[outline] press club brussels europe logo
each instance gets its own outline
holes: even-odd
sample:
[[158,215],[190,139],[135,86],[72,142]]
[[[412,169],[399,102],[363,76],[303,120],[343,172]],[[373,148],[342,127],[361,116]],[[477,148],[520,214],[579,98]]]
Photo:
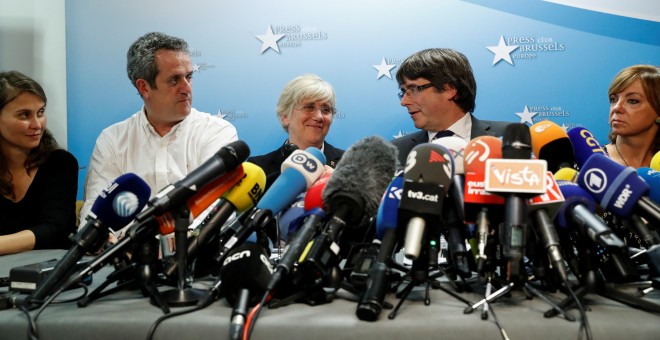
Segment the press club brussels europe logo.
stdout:
[[263,54],[271,50],[277,53],[281,53],[280,48],[296,48],[301,47],[306,43],[312,41],[323,41],[328,39],[328,33],[314,27],[299,25],[271,25],[266,28],[265,34],[254,35],[261,43],[260,53]]
[[492,65],[501,64],[500,62],[504,61],[510,65],[514,65],[514,60],[529,60],[536,59],[545,54],[563,52],[566,48],[565,44],[552,37],[523,35],[517,36],[508,36],[500,35],[498,45],[486,46],[487,49],[494,54]]

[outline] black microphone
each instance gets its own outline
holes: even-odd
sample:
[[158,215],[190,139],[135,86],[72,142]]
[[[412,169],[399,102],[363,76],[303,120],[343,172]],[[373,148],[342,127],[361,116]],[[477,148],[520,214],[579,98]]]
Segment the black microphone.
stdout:
[[543,159],[547,161],[547,169],[553,173],[564,167],[573,168],[576,162],[573,150],[573,146],[567,132],[560,126],[553,122],[548,120],[544,120],[533,125],[529,128],[531,137],[533,152],[538,159]]
[[404,172],[404,184],[398,211],[399,225],[406,225],[405,229],[400,230],[404,233],[403,240],[404,254],[407,259],[417,260],[422,252],[427,233],[427,226],[438,228],[442,220],[442,210],[444,199],[450,186],[454,172],[454,163],[450,151],[444,147],[433,143],[425,143],[414,147],[409,154]]
[[403,176],[396,176],[389,185],[381,201],[376,218],[376,238],[373,244],[380,243],[377,257],[369,269],[368,274],[366,288],[361,297],[356,310],[356,315],[360,320],[369,321],[376,321],[382,310],[382,307],[387,290],[390,274],[389,264],[397,243],[398,207],[400,202],[403,185]]
[[[252,163],[244,162],[243,165],[244,173],[240,180],[236,183],[228,191],[223,192],[223,196],[213,206],[215,211],[205,224],[200,228],[197,236],[189,237],[187,244],[187,264],[194,260],[202,248],[217,238],[217,232],[227,221],[231,215],[237,212],[241,213],[253,207],[257,202],[263,193],[265,185],[265,173],[260,167]],[[178,263],[175,261],[168,264],[163,271],[166,276],[171,277],[177,273]]]
[[64,280],[72,274],[76,264],[86,252],[95,252],[108,238],[109,229],[119,228],[130,222],[133,218],[145,206],[150,195],[150,188],[143,180],[133,173],[128,173],[117,178],[101,192],[94,202],[86,223],[74,237],[74,244],[58,263],[53,270],[37,287],[26,301],[31,302],[42,301],[61,285]]
[[[527,204],[526,199],[533,193],[540,194],[544,193],[544,179],[547,164],[543,161],[535,161],[540,163],[534,163],[531,159],[531,135],[527,124],[517,123],[508,124],[503,135],[501,160],[493,159],[487,160],[486,191],[496,191],[493,187],[497,187],[505,198],[505,206],[504,223],[500,229],[500,237],[503,248],[503,253],[508,261],[508,280],[514,282],[523,279],[525,274],[522,268],[522,259],[525,254],[525,246],[527,234]],[[533,164],[542,164],[540,169]],[[538,187],[542,191],[533,191]]]
[[172,209],[172,208],[181,206],[201,188],[205,186],[215,179],[238,167],[249,155],[250,151],[248,146],[244,141],[238,140],[226,145],[202,164],[183,178],[175,183],[167,186],[148,202],[146,209],[137,215],[136,220],[139,222],[143,221],[152,216],[161,214]]
[[230,326],[229,331],[230,339],[241,339],[246,319],[247,309],[251,306],[257,305],[265,291],[272,274],[273,268],[264,249],[253,243],[245,243],[235,248],[227,255],[220,272],[220,287],[219,292],[220,296],[224,296],[229,304],[233,306]]
[[380,200],[396,170],[397,162],[397,149],[392,144],[377,136],[371,136],[356,142],[347,149],[327,183],[322,194],[329,216],[322,233],[315,238],[312,246],[304,260],[300,264],[300,275],[294,278],[294,284],[303,279],[315,280],[325,274],[327,270],[339,263],[340,242],[341,234],[346,226],[356,228],[365,225],[369,218],[375,216]]

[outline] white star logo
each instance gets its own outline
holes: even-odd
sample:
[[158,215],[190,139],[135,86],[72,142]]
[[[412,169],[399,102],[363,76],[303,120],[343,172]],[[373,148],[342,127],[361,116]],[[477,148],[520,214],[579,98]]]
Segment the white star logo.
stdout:
[[396,135],[392,135],[394,136],[392,137],[396,139],[404,136],[403,132],[400,129]]
[[520,123],[528,123],[531,125],[533,125],[532,117],[539,113],[537,112],[529,112],[528,107],[526,104],[523,112],[515,113],[516,115],[520,117]]
[[286,35],[279,34],[275,35],[273,33],[271,25],[269,25],[265,34],[263,35],[255,35],[262,43],[261,51],[262,55],[267,49],[271,48],[278,53],[280,53],[279,47],[277,43],[282,38]]
[[196,62],[193,66],[193,73],[195,72],[199,72],[200,68],[200,64],[199,66]]
[[509,64],[513,65],[513,62],[509,54],[519,47],[518,45],[513,45],[507,46],[504,40],[503,36],[501,36],[499,42],[498,46],[489,46],[486,48],[495,54],[492,65],[496,65],[499,61],[504,60],[508,62]]
[[224,118],[228,115],[227,114],[223,112],[223,111],[219,109],[217,115],[218,116],[223,119],[226,119]]
[[566,123],[562,123],[561,128],[565,131],[567,131],[569,128],[570,127],[564,124]]
[[392,77],[390,72],[393,68],[397,66],[396,64],[391,65],[386,63],[386,61],[384,57],[383,57],[380,65],[373,65],[371,66],[377,70],[378,70],[377,79],[379,79],[383,76],[390,78],[388,79],[392,79]]

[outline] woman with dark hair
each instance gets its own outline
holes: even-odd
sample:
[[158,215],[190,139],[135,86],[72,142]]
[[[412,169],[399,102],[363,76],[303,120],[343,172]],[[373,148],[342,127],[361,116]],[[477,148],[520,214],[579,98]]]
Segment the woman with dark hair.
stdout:
[[606,145],[607,152],[613,160],[623,165],[637,168],[650,166],[651,160],[656,153],[660,151],[660,68],[652,65],[633,65],[620,71],[611,82],[608,92],[610,106],[609,123],[611,130],[609,137],[611,144]]
[[0,255],[9,254],[35,249],[66,248],[70,246],[69,235],[76,230],[76,203],[78,172],[78,162],[72,154],[59,148],[53,136],[46,128],[46,96],[41,86],[34,80],[17,71],[0,72],[0,194]]

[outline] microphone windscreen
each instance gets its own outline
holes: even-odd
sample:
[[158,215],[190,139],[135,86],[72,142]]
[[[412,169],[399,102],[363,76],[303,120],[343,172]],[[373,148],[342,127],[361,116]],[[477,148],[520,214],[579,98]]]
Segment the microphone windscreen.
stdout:
[[503,136],[502,143],[502,158],[509,159],[531,159],[531,137],[529,129],[525,123],[511,123],[506,126]]
[[376,217],[376,238],[381,239],[387,229],[393,229],[397,227],[398,215],[398,207],[401,200],[402,189],[404,180],[402,175],[393,178],[386,190],[380,203]]
[[660,171],[660,151],[658,151],[653,157],[650,163],[650,168],[656,171]]
[[593,154],[585,163],[578,177],[578,184],[593,195],[603,208],[620,217],[628,217],[638,200],[649,191],[649,187],[637,174],[635,169],[621,165],[608,157],[598,154]]
[[[265,193],[257,204],[257,208],[270,210],[273,214],[277,214],[293,202],[298,195],[306,190],[309,184],[313,183],[322,175],[324,162],[317,158],[318,154],[312,150],[309,152],[301,150],[295,150],[282,164],[282,173]],[[315,148],[307,148],[311,149],[319,150]],[[321,158],[325,161],[325,156]]]
[[304,209],[307,211],[317,208],[326,209],[322,198],[322,193],[333,172],[327,171],[307,190],[304,201]]
[[248,162],[244,162],[242,166],[244,170],[244,174],[238,182],[224,194],[224,198],[231,203],[235,207],[237,212],[243,212],[255,206],[263,194],[266,181],[266,175],[262,168],[255,164]]
[[464,155],[464,172],[472,172],[485,174],[485,163],[487,159],[498,159],[502,158],[502,142],[499,138],[491,136],[482,136],[472,139],[465,148]]
[[310,147],[305,150],[294,150],[281,165],[281,172],[285,172],[287,169],[292,168],[297,169],[304,177],[306,181],[306,189],[310,188],[322,174],[324,170],[324,165],[326,161],[326,157],[318,148]]
[[188,200],[188,207],[193,218],[195,218],[205,210],[244,177],[244,169],[242,165],[217,178],[201,188],[199,191]]
[[233,169],[238,166],[247,159],[250,154],[250,149],[246,142],[240,140],[236,140],[226,145],[217,153],[223,161],[227,169]]
[[569,208],[577,204],[581,204],[588,208],[590,212],[594,212],[596,207],[596,202],[590,194],[574,182],[558,180],[557,184],[565,200],[559,209],[555,219],[556,224],[565,229],[569,228],[571,224],[570,219],[568,216],[570,210]]
[[293,221],[297,222],[299,217],[303,215],[306,211],[305,207],[306,193],[301,193],[291,205],[284,211],[283,211],[278,220],[279,227],[280,233],[280,239],[287,241],[288,234],[291,228],[297,229],[299,226],[291,225]]
[[404,173],[404,181],[409,182],[431,183],[439,185],[443,187],[444,193],[446,195],[454,175],[454,161],[450,151],[446,148],[438,144],[430,143],[424,143],[414,147],[409,153]]
[[530,133],[532,144],[532,150],[538,159],[544,159],[547,163],[547,169],[553,173],[563,167],[572,167],[575,161],[572,144],[565,130],[554,122],[548,120],[544,120],[535,124],[530,127]]
[[227,256],[220,271],[221,286],[220,287],[220,294],[226,298],[230,305],[234,305],[238,294],[241,289],[246,287],[250,292],[250,306],[256,305],[260,300],[266,289],[272,275],[273,268],[266,253],[263,248],[253,243],[244,243],[231,251]]
[[138,176],[132,173],[128,173],[120,176],[116,179],[98,195],[92,206],[91,211],[94,216],[110,229],[117,229],[123,227],[127,224],[132,221],[136,214],[142,210],[148,201],[151,193],[151,191],[147,183]]
[[606,155],[605,149],[603,148],[590,131],[583,127],[575,127],[568,130],[568,136],[571,142],[576,164],[580,169],[591,155],[596,154]]
[[454,172],[455,175],[461,175],[465,174],[464,161],[465,149],[468,143],[463,139],[459,137],[455,136],[446,137],[435,139],[432,143],[440,145],[444,147],[450,151],[453,158]]
[[395,173],[397,165],[397,148],[389,142],[378,136],[371,136],[362,139],[350,146],[345,152],[325,187],[322,194],[323,201],[328,209],[328,213],[334,214],[338,206],[344,203],[343,197],[350,196],[358,197],[362,201],[364,211],[352,211],[351,222],[345,221],[350,224],[360,220],[365,216],[374,216],[377,211],[379,201]]
[[660,171],[653,170],[652,168],[642,167],[637,169],[638,175],[648,184],[650,188],[655,188],[649,191],[649,198],[655,202],[660,204]]
[[554,173],[554,176],[555,180],[562,180],[574,182],[577,182],[577,178],[579,174],[577,170],[570,168],[561,168]]

